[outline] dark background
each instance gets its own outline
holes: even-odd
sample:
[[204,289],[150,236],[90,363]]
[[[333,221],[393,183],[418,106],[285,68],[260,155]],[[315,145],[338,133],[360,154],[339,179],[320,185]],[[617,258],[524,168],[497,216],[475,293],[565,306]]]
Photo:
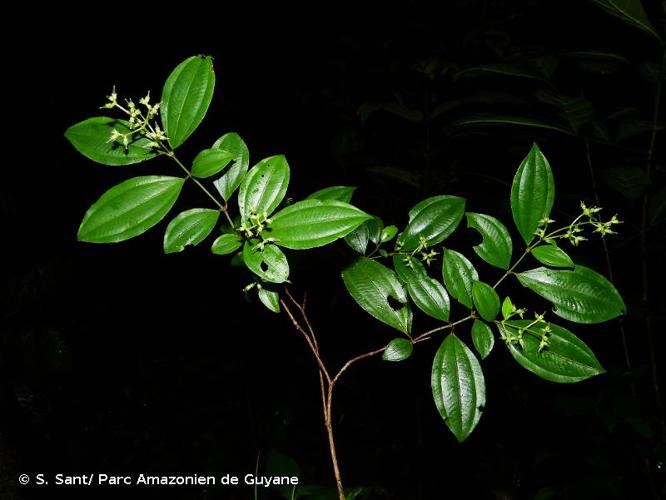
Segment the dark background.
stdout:
[[[583,1],[521,0],[458,0],[435,5],[412,2],[367,6],[336,4],[305,6],[291,12],[257,5],[241,10],[186,5],[158,14],[147,7],[108,5],[100,12],[36,11],[16,15],[20,36],[5,40],[4,169],[0,190],[3,238],[0,340],[0,498],[91,498],[91,490],[49,490],[17,486],[18,473],[60,472],[245,474],[254,470],[257,457],[275,449],[300,463],[302,483],[332,486],[315,367],[301,339],[284,319],[245,299],[240,291],[251,278],[203,246],[166,257],[160,248],[164,223],[139,238],[117,245],[97,246],[75,242],[76,230],[87,207],[107,188],[129,176],[178,171],[164,159],[127,167],[97,166],[79,155],[61,135],[68,126],[97,113],[114,83],[122,96],[141,97],[149,88],[156,97],[169,71],[181,60],[197,52],[214,55],[218,87],[207,118],[179,154],[189,159],[225,132],[237,131],[250,147],[251,161],[284,152],[293,171],[289,194],[295,200],[332,183],[359,186],[354,203],[390,223],[405,225],[407,210],[425,196],[444,193],[466,196],[469,210],[493,214],[510,226],[508,195],[512,174],[535,140],[552,163],[557,189],[555,220],[564,221],[577,212],[580,198],[594,204],[595,192],[585,154],[585,139],[590,140],[597,195],[609,216],[616,212],[625,223],[609,244],[614,279],[630,310],[623,323],[631,369],[627,365],[618,322],[571,328],[591,346],[609,373],[574,386],[546,383],[516,365],[499,342],[484,364],[489,399],[481,423],[466,443],[458,445],[434,409],[429,384],[435,342],[421,344],[411,359],[393,366],[374,359],[351,368],[338,387],[335,414],[339,456],[346,486],[369,486],[370,499],[664,498],[664,432],[655,385],[664,353],[663,213],[653,208],[647,234],[648,300],[642,300],[640,228],[642,190],[664,197],[664,138],[658,136],[652,182],[613,180],[612,167],[645,167],[656,85],[642,74],[640,63],[661,60],[663,51],[655,40]],[[308,293],[310,312],[327,360],[335,365],[354,355],[385,344],[395,333],[365,315],[344,292],[338,271],[353,255],[341,242],[316,252],[290,253],[294,294]],[[540,88],[589,99],[596,118],[573,135],[526,127],[468,128],[455,121],[480,112],[530,116],[566,126],[566,116],[534,95]],[[251,489],[166,489],[94,491],[95,498],[253,498]],[[508,77],[453,78],[460,69],[486,63],[505,63],[536,72],[550,61],[556,69],[542,81]],[[578,261],[608,274],[603,249],[597,237],[569,253]],[[578,61],[567,52],[589,49],[611,51],[628,60],[611,66]],[[469,254],[478,237],[461,227],[448,245]],[[206,206],[206,199],[188,184],[178,206]],[[664,16],[661,2],[644,0],[645,9],[661,33]],[[504,290],[529,307],[544,308],[513,283]],[[478,263],[488,282],[499,272]],[[430,322],[419,315],[414,331],[427,329]],[[41,47],[33,53],[22,45],[27,39]],[[385,110],[399,102],[402,117]],[[652,341],[645,324],[652,318]],[[611,114],[632,108],[618,119]]]

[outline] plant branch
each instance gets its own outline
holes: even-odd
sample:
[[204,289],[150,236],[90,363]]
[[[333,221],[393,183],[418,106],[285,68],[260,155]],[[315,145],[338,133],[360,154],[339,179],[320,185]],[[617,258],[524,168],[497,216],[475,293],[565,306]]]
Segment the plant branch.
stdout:
[[228,207],[217,199],[199,180],[192,176],[191,172],[176,156],[173,150],[167,150],[166,155],[173,159],[180,168],[186,173],[188,178],[191,178],[198,187],[215,203],[218,208],[225,216],[228,222],[233,229],[235,229],[235,226],[228,212]]
[[456,326],[469,320],[476,318],[476,314],[472,313],[471,314],[457,321],[448,323],[444,325],[427,331],[413,338],[412,343],[413,344],[427,340],[432,334],[448,329],[452,329]]
[[516,268],[530,252],[541,240],[540,238],[537,242],[527,247],[524,252],[516,261],[498,280],[493,286],[493,289],[497,288],[509,275],[513,274],[513,272]]
[[331,387],[337,382],[340,377],[350,366],[356,362],[376,355],[382,353],[386,350],[387,346],[371,351],[362,354],[348,360],[336,374],[333,378],[331,382]]
[[284,299],[280,299],[280,303],[291,321],[294,328],[304,337],[314,356],[320,370],[328,383],[330,383],[331,379],[328,371],[321,358],[317,347],[308,333],[297,320]]

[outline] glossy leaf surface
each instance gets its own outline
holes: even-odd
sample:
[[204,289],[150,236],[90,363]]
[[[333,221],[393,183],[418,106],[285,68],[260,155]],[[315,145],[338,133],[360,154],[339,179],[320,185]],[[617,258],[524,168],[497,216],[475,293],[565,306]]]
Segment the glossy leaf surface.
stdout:
[[345,286],[352,297],[364,310],[377,319],[400,331],[407,333],[411,331],[412,313],[407,303],[407,294],[394,272],[378,262],[365,257],[361,257],[341,272]]
[[287,248],[301,250],[323,246],[347,235],[356,229],[360,225],[371,218],[371,216],[353,206],[346,203],[332,200],[324,200],[311,199],[298,202],[283,209],[273,216],[268,235],[276,241],[278,245]]
[[196,208],[179,213],[169,224],[165,232],[163,244],[164,252],[168,254],[183,251],[187,245],[197,245],[207,237],[214,228],[218,220],[220,213],[218,210]]
[[76,149],[84,156],[98,163],[115,166],[138,163],[155,157],[157,153],[151,149],[146,149],[149,140],[137,136],[129,142],[127,150],[121,143],[108,141],[114,129],[123,134],[130,132],[127,121],[104,117],[93,117],[76,124],[67,129],[65,136]]
[[88,209],[78,230],[78,240],[95,243],[107,243],[124,241],[141,234],[159,222],[169,211],[177,200],[184,182],[184,178],[161,176],[143,176],[129,179],[113,187],[107,191]]
[[514,178],[511,191],[511,206],[514,222],[526,244],[530,243],[534,237],[541,220],[549,216],[553,205],[555,190],[552,172],[548,162],[536,144],[535,144],[521,164]]
[[[549,345],[539,353],[540,333],[536,330],[533,335],[528,332],[523,333],[523,347],[516,343],[507,343],[510,353],[520,365],[542,378],[553,382],[564,383],[571,383],[580,381],[605,372],[589,347],[581,340],[568,330],[548,322],[552,332],[548,335]],[[504,329],[512,335],[517,335],[519,328],[525,328],[532,322],[528,320],[513,320],[505,323]]]
[[212,99],[215,83],[215,75],[212,58],[203,56],[193,56],[180,63],[169,76],[164,86],[161,101],[161,116],[163,125],[171,147],[175,149],[183,143],[194,132],[205,116]]
[[402,245],[402,251],[413,251],[423,243],[427,248],[441,242],[455,230],[464,214],[465,200],[455,196],[441,195],[424,200],[412,208],[409,213],[409,223],[398,240]]
[[624,302],[615,288],[605,277],[590,269],[580,265],[571,270],[556,270],[542,267],[520,273],[516,275],[521,284],[555,305],[554,313],[566,319],[579,323],[599,323],[615,318],[625,313],[625,307]]
[[479,362],[469,348],[454,334],[449,334],[438,349],[433,362],[431,384],[434,401],[439,412],[446,424],[460,442],[464,441],[471,433],[478,423],[486,402],[485,382]]
[[491,216],[482,214],[467,212],[466,214],[468,227],[474,228],[482,235],[483,239],[482,243],[474,247],[474,251],[485,261],[490,264],[505,270],[509,268],[512,252],[512,241],[509,233],[506,227],[497,219]]
[[243,139],[236,133],[226,133],[214,143],[212,147],[233,153],[234,156],[231,164],[223,175],[214,182],[215,187],[225,201],[229,200],[234,192],[238,189],[248,170],[249,166],[249,151]]
[[473,299],[472,290],[474,281],[478,281],[478,273],[470,261],[460,253],[453,250],[443,249],[443,279],[447,289],[451,296],[462,304],[471,309],[473,306]]

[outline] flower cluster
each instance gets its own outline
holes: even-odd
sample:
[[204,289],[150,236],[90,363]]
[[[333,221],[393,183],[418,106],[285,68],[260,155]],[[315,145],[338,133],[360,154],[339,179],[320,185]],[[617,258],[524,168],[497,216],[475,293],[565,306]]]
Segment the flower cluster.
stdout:
[[[549,338],[552,333],[551,327],[544,318],[545,314],[541,314],[535,313],[534,318],[529,324],[523,327],[518,327],[506,324],[506,319],[501,322],[502,328],[500,328],[501,335],[501,339],[510,344],[517,344],[524,349],[524,334],[528,333],[539,339],[538,352],[541,352],[549,346],[550,342]],[[524,309],[517,309],[516,312],[522,318],[525,311]]]
[[[141,138],[149,139],[147,142],[141,146],[147,149],[163,149],[163,142],[168,139],[166,135],[159,125],[157,118],[161,104],[160,101],[151,105],[150,92],[139,100],[139,107],[134,103],[132,99],[126,99],[124,106],[119,103],[118,99],[118,95],[114,86],[110,95],[107,96],[107,103],[100,107],[103,109],[117,109],[127,115],[127,132],[123,132],[115,128],[111,132],[108,142],[121,143],[127,152],[130,143]],[[143,111],[141,107],[145,108]]]
[[[259,215],[253,212],[248,217],[249,221],[240,225],[237,231],[244,233],[247,238],[261,236],[261,234],[268,224],[272,222],[265,211]],[[264,244],[274,240],[270,239],[264,239],[262,243]]]
[[588,239],[582,235],[585,226],[590,226],[594,227],[594,233],[598,233],[603,237],[610,234],[616,234],[612,227],[622,222],[614,214],[609,221],[604,221],[600,220],[597,215],[603,209],[595,206],[588,206],[582,201],[580,202],[581,212],[570,224],[562,228],[548,232],[548,225],[556,221],[549,218],[545,218],[540,221],[539,226],[535,233],[541,240],[547,243],[551,243],[557,239],[565,239],[570,242],[573,246],[577,246],[582,242]]

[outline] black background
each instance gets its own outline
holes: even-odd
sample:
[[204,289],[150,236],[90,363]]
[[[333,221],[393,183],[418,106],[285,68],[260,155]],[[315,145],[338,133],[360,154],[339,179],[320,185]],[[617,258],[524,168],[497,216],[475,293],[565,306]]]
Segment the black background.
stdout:
[[[401,100],[418,109],[486,89],[529,96],[539,84],[504,78],[452,82],[447,73],[432,80],[415,70],[417,63],[434,57],[459,67],[526,60],[533,56],[595,47],[618,52],[633,62],[612,75],[589,74],[563,62],[554,80],[563,93],[590,97],[602,117],[629,105],[650,120],[655,89],[638,78],[634,63],[660,59],[660,49],[650,38],[584,2],[460,0],[437,6],[415,2],[387,5],[321,4],[287,11],[257,4],[244,9],[190,5],[156,13],[149,6],[109,5],[100,11],[37,10],[16,16],[20,36],[5,37],[4,154],[1,196],[3,243],[0,367],[0,475],[2,498],[91,498],[91,490],[17,488],[19,473],[244,473],[254,471],[257,456],[275,448],[300,463],[302,483],[332,485],[315,368],[303,342],[284,319],[245,299],[240,291],[251,279],[203,246],[166,257],[160,249],[164,224],[129,242],[102,247],[74,241],[83,212],[105,189],[133,175],[178,173],[165,159],[125,168],[95,165],[79,155],[61,135],[68,126],[96,113],[114,83],[121,96],[159,95],[163,80],[178,62],[195,53],[214,56],[218,86],[207,118],[179,153],[189,159],[225,132],[237,131],[249,145],[252,163],[271,154],[286,154],[293,173],[289,194],[295,200],[332,183],[359,186],[354,203],[390,223],[405,225],[407,210],[425,196],[444,193],[466,196],[469,210],[496,215],[509,226],[508,182],[534,140],[552,162],[558,192],[554,218],[563,221],[576,212],[578,199],[595,200],[582,140],[539,129],[500,127],[457,134],[446,120],[415,124],[380,111],[362,121],[356,112],[363,102]],[[516,365],[500,343],[484,363],[489,398],[481,423],[465,444],[457,444],[435,411],[428,385],[435,342],[424,343],[407,362],[390,366],[375,359],[351,368],[337,390],[335,416],[339,452],[345,484],[372,487],[371,498],[663,498],[664,448],[644,319],[652,314],[657,364],[663,360],[664,294],[658,280],[664,256],[663,223],[649,232],[649,269],[652,283],[647,304],[641,301],[639,244],[640,202],[630,202],[599,181],[601,204],[627,222],[610,245],[616,284],[630,308],[625,325],[633,370],[627,371],[617,321],[574,329],[593,349],[609,373],[578,385],[557,385],[539,379]],[[294,294],[308,293],[309,308],[327,360],[335,366],[357,353],[384,345],[395,334],[363,313],[344,292],[338,271],[354,256],[343,243],[322,250],[290,254]],[[94,491],[95,498],[252,498],[251,489],[172,489]],[[600,170],[630,162],[644,166],[649,135],[631,138],[621,150],[593,142],[594,167]],[[602,247],[597,238],[570,253],[576,260],[607,274]],[[374,166],[394,166],[422,177],[412,186],[373,174]],[[490,100],[472,111],[541,113],[530,105]],[[463,227],[448,243],[469,255],[477,237]],[[188,184],[178,206],[206,206],[208,200]],[[527,306],[546,307],[513,285],[505,289]],[[659,2],[643,2],[657,27],[664,13]],[[663,176],[663,137],[657,139],[655,177]],[[480,264],[488,282],[500,273]],[[431,324],[420,316],[414,329],[421,332]]]

